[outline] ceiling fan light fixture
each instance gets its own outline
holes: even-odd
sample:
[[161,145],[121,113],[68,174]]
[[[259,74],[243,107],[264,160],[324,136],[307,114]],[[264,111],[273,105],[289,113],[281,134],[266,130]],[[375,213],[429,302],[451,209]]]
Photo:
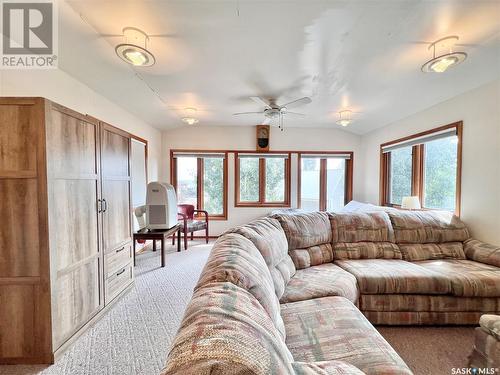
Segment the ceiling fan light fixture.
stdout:
[[352,111],[350,110],[343,110],[338,112],[339,118],[336,122],[339,125],[345,127],[349,125],[352,121]]
[[[421,68],[422,72],[429,73],[442,73],[449,69],[449,68],[457,65],[464,61],[467,57],[467,54],[464,52],[453,52],[452,45],[459,39],[458,36],[451,36],[442,38],[430,44],[428,48],[433,50],[433,58],[427,61]],[[436,56],[436,47],[440,44],[445,46],[449,46],[449,52]]]
[[189,125],[194,125],[198,123],[200,121],[195,117],[194,117],[197,111],[196,108],[185,108],[184,111],[185,111],[185,115],[181,120]]
[[140,66],[147,67],[155,64],[155,57],[147,48],[147,43],[149,39],[148,35],[141,30],[131,27],[127,27],[123,29],[123,34],[125,39],[125,43],[118,44],[115,48],[115,51],[118,57],[129,64],[136,66]]

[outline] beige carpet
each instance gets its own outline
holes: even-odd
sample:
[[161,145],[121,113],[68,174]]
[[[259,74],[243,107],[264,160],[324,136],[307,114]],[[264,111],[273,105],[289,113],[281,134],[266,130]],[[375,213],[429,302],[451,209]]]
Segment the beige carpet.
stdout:
[[[52,366],[0,366],[0,374],[5,375],[37,374],[45,375],[155,375],[159,373],[164,364],[169,347],[181,321],[184,311],[211,247],[195,241],[188,250],[177,254],[171,246],[165,268],[160,268],[159,252],[155,253],[148,251],[137,257],[136,280],[134,289],[121,300],[95,325],[79,338],[71,348]],[[450,375],[453,367],[464,367],[472,348],[473,328],[467,327],[377,327],[384,336],[407,363],[416,375]]]

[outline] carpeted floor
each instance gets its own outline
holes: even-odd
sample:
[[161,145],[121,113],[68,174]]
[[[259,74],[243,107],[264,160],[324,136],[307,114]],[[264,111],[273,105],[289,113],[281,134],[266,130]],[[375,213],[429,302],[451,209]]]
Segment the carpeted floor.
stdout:
[[[159,252],[155,253],[148,251],[137,257],[136,280],[134,289],[118,302],[106,315],[81,337],[74,344],[53,366],[0,366],[0,374],[5,375],[37,374],[44,375],[153,375],[158,374],[164,364],[169,346],[177,330],[197,279],[206,260],[211,246],[193,243],[188,250],[180,253],[172,252],[168,254],[165,268],[159,268]],[[473,328],[469,327],[376,327],[412,369],[416,375],[448,375],[452,373],[452,368],[465,367],[472,348]]]

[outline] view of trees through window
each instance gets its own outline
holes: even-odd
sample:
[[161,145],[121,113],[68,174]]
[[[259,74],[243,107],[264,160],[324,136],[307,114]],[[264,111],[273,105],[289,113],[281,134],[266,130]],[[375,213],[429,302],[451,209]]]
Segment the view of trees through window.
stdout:
[[301,175],[300,198],[300,205],[301,209],[308,211],[320,210],[320,158],[301,158]]
[[177,198],[179,203],[186,204],[191,204],[197,206],[197,157],[178,157],[177,160]]
[[408,146],[391,151],[390,162],[390,184],[389,203],[399,205],[401,205],[403,196],[411,196],[412,188],[412,147]]
[[204,165],[203,169],[204,173],[203,180],[203,209],[214,215],[222,215],[224,212],[224,164],[223,166],[224,160],[221,156],[216,158],[204,158]]
[[252,158],[248,157],[244,157],[239,159],[240,173],[240,201],[245,202],[259,202],[259,159],[254,157]]
[[456,184],[457,164],[457,136],[426,142],[424,152],[425,157],[424,162],[424,200],[423,205],[427,208],[435,208],[453,211],[455,208]]
[[281,202],[285,201],[285,159],[281,158],[267,158],[265,161],[265,182],[266,180],[265,189],[265,202]]
[[328,158],[326,169],[327,174],[326,197],[326,211],[337,211],[344,207],[345,203],[345,172],[346,163],[344,159]]

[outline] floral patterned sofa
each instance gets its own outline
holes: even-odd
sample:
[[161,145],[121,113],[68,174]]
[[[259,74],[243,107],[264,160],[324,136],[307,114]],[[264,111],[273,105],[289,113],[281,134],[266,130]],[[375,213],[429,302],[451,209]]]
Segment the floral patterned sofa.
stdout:
[[465,224],[450,214],[428,211],[415,212],[390,210],[383,211],[328,214],[322,212],[277,214],[228,231],[217,240],[201,275],[169,355],[163,374],[411,374],[410,369],[370,323],[383,324],[476,324],[482,314],[498,314],[500,310],[500,249],[471,239]]

